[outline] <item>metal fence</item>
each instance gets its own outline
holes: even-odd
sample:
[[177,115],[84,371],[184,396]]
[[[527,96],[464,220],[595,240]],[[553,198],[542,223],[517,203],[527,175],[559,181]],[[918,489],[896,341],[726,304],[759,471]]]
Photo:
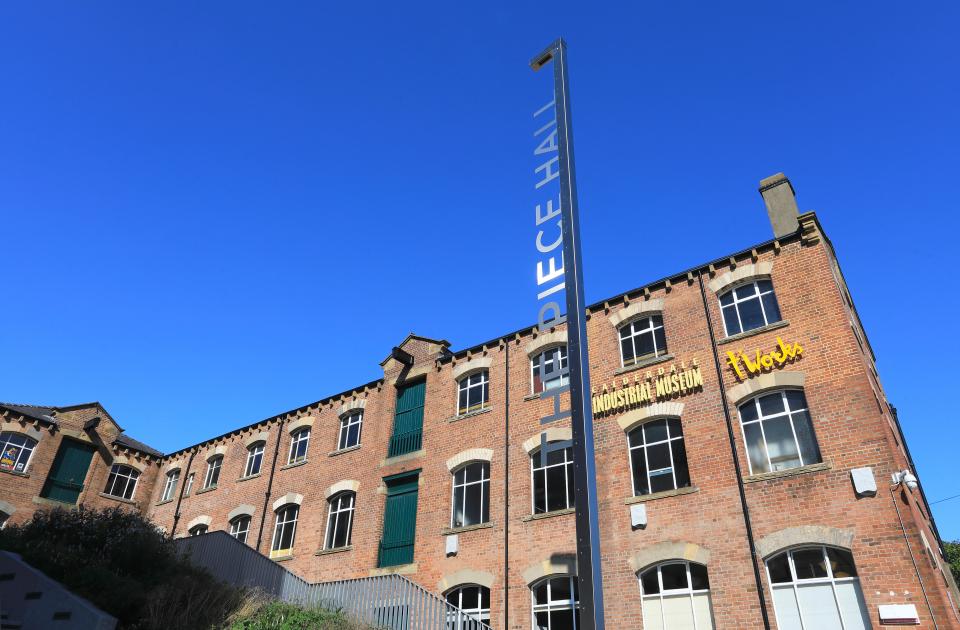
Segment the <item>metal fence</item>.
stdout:
[[310,583],[222,531],[175,540],[177,549],[195,565],[205,568],[216,578],[231,584],[258,589],[280,600],[308,607],[319,606],[334,610],[340,610],[354,618],[379,628],[391,630],[491,630],[489,625],[481,622],[405,577],[396,574],[330,582]]

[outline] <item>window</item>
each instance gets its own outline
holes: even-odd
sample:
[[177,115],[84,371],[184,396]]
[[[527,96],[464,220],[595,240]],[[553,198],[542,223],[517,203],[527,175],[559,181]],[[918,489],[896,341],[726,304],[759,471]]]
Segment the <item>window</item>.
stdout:
[[803,392],[798,390],[784,390],[756,397],[739,407],[740,417],[749,459],[751,474],[755,474],[783,470],[821,462],[821,457]]
[[[490,591],[487,587],[476,585],[464,585],[448,591],[445,596],[448,603],[458,608],[464,613],[474,619],[489,625],[490,621]],[[447,630],[469,630],[470,626],[464,618],[448,611],[448,617]]]
[[[544,351],[531,360],[531,366],[533,389],[534,394],[547,390],[564,386],[569,383],[567,348],[564,345]],[[541,375],[541,364],[543,367],[545,380]]]
[[230,523],[230,535],[232,536],[242,543],[246,543],[247,537],[249,532],[251,521],[251,517],[248,515],[241,515],[233,519]]
[[531,587],[533,598],[533,626],[538,630],[576,630],[579,626],[579,602],[577,581],[575,576],[560,576],[545,579]]
[[489,379],[487,370],[483,370],[461,378],[458,384],[458,407],[457,411],[458,415],[463,415],[471,412],[478,411],[487,407],[488,399],[488,383]]
[[647,422],[633,429],[628,436],[634,496],[643,495],[691,486],[680,418],[666,418]]
[[25,472],[31,456],[36,445],[36,440],[21,434],[10,432],[1,432],[0,437],[0,470],[19,472]]
[[356,410],[341,417],[338,446],[338,450],[342,450],[360,445],[361,432],[363,416],[363,410]]
[[352,522],[355,505],[355,494],[351,492],[340,492],[329,499],[328,518],[324,549],[331,549],[347,547],[351,544]]
[[191,492],[195,477],[195,473],[190,472],[187,478],[184,495],[189,496]]
[[780,630],[859,630],[871,627],[865,603],[851,553],[847,551],[828,547],[817,546],[799,548],[780,553],[767,561],[768,574],[772,588],[777,625]]
[[162,502],[172,500],[180,475],[180,470],[176,469],[167,473],[165,483],[160,501]]
[[550,450],[544,457],[541,449],[536,451],[531,457],[533,482],[533,495],[534,513],[542,513],[571,508],[574,504],[574,492],[572,446],[560,449]]
[[198,524],[189,530],[190,536],[196,536],[206,534],[208,530],[208,526],[204,524]]
[[640,574],[640,583],[642,599],[643,627],[648,630],[710,630],[714,628],[712,617],[707,570],[705,566],[687,562],[672,562],[654,566]]
[[111,467],[104,493],[114,497],[132,500],[140,472],[129,466],[119,464],[115,464]]
[[213,488],[217,486],[220,474],[222,464],[223,456],[215,456],[209,460],[203,487],[204,489]]
[[489,462],[474,462],[460,468],[454,472],[451,527],[462,527],[489,522],[489,485],[490,481]]
[[264,450],[265,446],[265,442],[258,442],[248,447],[248,454],[244,473],[244,477],[249,477],[260,473],[261,469]]
[[280,508],[276,513],[276,520],[270,556],[272,558],[284,556],[292,554],[292,550],[295,538],[296,525],[299,512],[299,505],[295,504],[289,504]]
[[306,461],[311,430],[309,426],[296,430],[292,435],[288,460],[288,464],[299,463],[297,462]]
[[646,359],[658,357],[666,354],[666,344],[664,327],[661,315],[654,315],[629,322],[619,329],[622,364],[625,367],[633,365]]
[[727,337],[775,323],[781,320],[781,316],[772,285],[771,280],[759,280],[733,289],[721,295],[720,301]]

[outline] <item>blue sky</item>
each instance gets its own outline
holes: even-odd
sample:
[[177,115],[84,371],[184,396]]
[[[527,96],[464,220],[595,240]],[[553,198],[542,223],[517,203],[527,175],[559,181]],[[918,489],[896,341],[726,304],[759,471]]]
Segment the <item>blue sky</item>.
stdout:
[[[99,399],[133,436],[168,451],[379,377],[378,361],[410,331],[467,346],[532,323],[535,312],[530,156],[531,112],[544,101],[546,85],[525,63],[559,34],[569,41],[587,298],[594,301],[766,239],[771,235],[757,181],[780,170],[791,176],[802,210],[817,210],[833,242],[878,358],[880,376],[901,417],[930,500],[958,494],[954,350],[956,298],[957,144],[957,4],[807,3],[795,8],[779,3],[641,3],[615,8],[586,3],[411,4],[407,3],[114,3],[20,2],[0,5],[0,210],[4,236],[1,400],[60,405]],[[934,506],[943,536],[960,539],[960,498]]]

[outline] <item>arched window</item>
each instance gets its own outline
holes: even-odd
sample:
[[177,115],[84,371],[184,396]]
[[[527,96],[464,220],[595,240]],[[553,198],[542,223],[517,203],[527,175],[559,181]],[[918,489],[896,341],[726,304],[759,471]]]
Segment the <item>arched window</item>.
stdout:
[[667,350],[663,320],[660,314],[634,320],[620,327],[619,332],[622,363],[624,367],[630,366],[647,359],[658,357],[666,354]]
[[265,443],[261,441],[253,444],[248,447],[248,453],[244,473],[244,477],[249,477],[260,473],[262,465],[263,456],[265,447]]
[[288,459],[288,464],[299,463],[297,462],[306,461],[311,431],[311,427],[304,427],[297,430],[292,434]]
[[104,493],[111,496],[128,500],[132,500],[139,476],[140,472],[130,466],[119,464],[114,464],[111,468],[105,488]]
[[489,491],[490,475],[488,462],[473,462],[459,468],[453,474],[453,487],[451,527],[457,528],[489,522]]
[[572,447],[568,446],[564,448],[551,448],[549,444],[545,456],[541,448],[531,453],[533,497],[533,508],[535,514],[567,509],[574,506],[574,491]]
[[538,582],[531,587],[533,602],[533,627],[539,630],[576,630],[579,626],[579,602],[577,580],[575,576],[556,576],[547,578]]
[[326,549],[344,548],[350,545],[352,537],[352,524],[355,507],[355,492],[345,491],[334,495],[328,500],[328,516],[324,547]]
[[[545,350],[531,359],[531,380],[534,394],[569,384],[567,347],[563,345]],[[541,375],[541,366],[545,374]]]
[[249,532],[251,521],[251,517],[248,515],[240,515],[230,521],[230,535],[237,539],[239,541],[245,543]]
[[12,432],[0,432],[0,470],[19,472],[25,472],[37,442],[28,436]]
[[720,296],[720,301],[725,327],[726,335],[731,336],[781,321],[781,316],[771,280],[765,279],[745,284],[730,290]]
[[487,370],[481,370],[472,374],[465,376],[458,381],[458,407],[457,412],[459,416],[486,408],[488,404],[488,396],[489,378]]
[[821,457],[803,392],[798,390],[783,390],[758,396],[740,405],[739,410],[743,433],[749,457],[751,474],[755,474],[783,470],[822,462]]
[[208,525],[204,524],[198,524],[189,530],[190,536],[196,536],[206,534],[208,530]]
[[[464,613],[473,619],[489,625],[490,621],[490,591],[487,587],[470,584],[456,587],[448,591],[445,596],[448,603],[458,608]],[[466,619],[459,618],[456,614],[448,614],[447,630],[472,630],[471,624],[466,623]]]
[[280,507],[276,512],[275,528],[272,543],[270,556],[271,558],[291,555],[295,539],[296,527],[299,511],[299,505],[295,504],[290,504]]
[[798,548],[783,552],[769,559],[766,564],[771,585],[778,629],[783,630],[863,630],[871,627],[867,610],[851,552],[830,547],[815,546]]
[[342,416],[340,420],[340,427],[338,445],[338,450],[342,450],[360,445],[363,414],[363,409],[356,409]]
[[690,486],[690,480],[680,418],[665,418],[647,422],[631,430],[628,436],[634,496],[642,495],[676,489]]
[[706,567],[699,564],[681,561],[660,564],[643,571],[639,576],[642,598],[643,626],[645,630],[712,630],[714,627],[712,618],[708,576]]
[[166,475],[166,479],[160,501],[167,501],[172,500],[180,475],[180,469],[176,469],[168,472]]
[[220,474],[223,459],[223,455],[218,455],[209,459],[203,487],[205,489],[217,487]]

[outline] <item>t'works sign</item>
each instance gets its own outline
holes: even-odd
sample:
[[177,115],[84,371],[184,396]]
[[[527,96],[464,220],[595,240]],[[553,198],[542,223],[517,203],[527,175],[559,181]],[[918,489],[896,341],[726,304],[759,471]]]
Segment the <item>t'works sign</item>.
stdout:
[[694,357],[689,365],[685,362],[671,364],[669,369],[661,367],[654,372],[649,370],[642,376],[638,371],[632,379],[625,377],[592,389],[592,408],[594,416],[603,416],[662,401],[685,396],[703,389],[703,379],[698,360]]
[[727,351],[727,362],[741,381],[760,374],[771,371],[775,368],[779,368],[802,357],[803,349],[799,343],[790,344],[777,337],[778,347],[764,354],[759,348],[753,356],[749,356],[742,350],[737,354]]

